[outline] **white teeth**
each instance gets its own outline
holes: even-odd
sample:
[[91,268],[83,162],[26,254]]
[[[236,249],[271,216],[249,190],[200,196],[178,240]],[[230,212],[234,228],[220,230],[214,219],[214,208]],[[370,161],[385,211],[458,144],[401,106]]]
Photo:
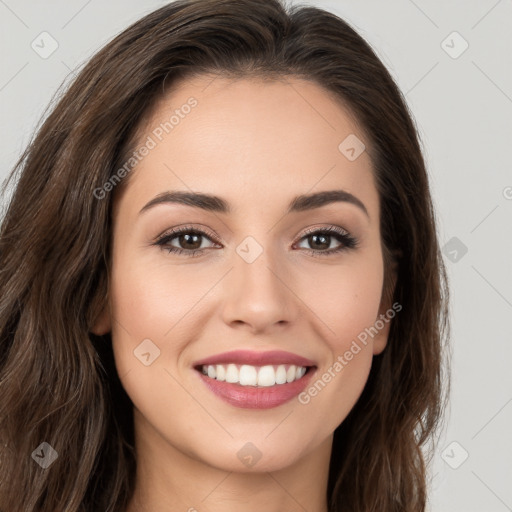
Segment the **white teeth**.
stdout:
[[297,367],[296,372],[296,377],[295,375],[296,380],[302,377],[305,373],[305,368],[303,367]]
[[282,384],[286,383],[286,378],[287,374],[284,365],[279,365],[276,372],[275,373],[275,380],[276,384]]
[[226,375],[226,382],[231,383],[235,383],[239,382],[239,371],[235,364],[230,364],[227,366]]
[[216,368],[216,379],[220,381],[225,381],[226,377],[226,371],[223,365],[217,365]]
[[202,365],[201,372],[211,378],[221,381],[225,381],[229,383],[238,383],[243,386],[253,386],[268,387],[292,382],[301,378],[306,374],[306,367],[291,365],[276,365],[278,366],[267,365],[259,367],[250,365],[243,365],[230,364],[226,365]]
[[275,377],[275,370],[271,365],[261,367],[258,373],[258,386],[263,386],[267,387],[272,386],[276,384]]
[[249,385],[254,386],[257,384],[258,379],[258,375],[255,367],[247,365],[241,365],[239,373],[239,383],[245,386]]

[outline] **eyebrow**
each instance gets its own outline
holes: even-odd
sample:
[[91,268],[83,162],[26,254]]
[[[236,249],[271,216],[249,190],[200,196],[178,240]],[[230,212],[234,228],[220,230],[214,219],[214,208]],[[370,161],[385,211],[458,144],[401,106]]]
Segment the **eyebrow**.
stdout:
[[[182,191],[168,191],[158,195],[151,200],[140,210],[139,214],[144,212],[157,205],[165,203],[176,203],[190,206],[213,212],[228,214],[232,211],[229,203],[225,200],[217,196],[202,193]],[[337,202],[344,202],[352,204],[356,206],[360,209],[369,217],[368,212],[363,202],[355,196],[348,192],[343,190],[332,190],[296,196],[290,203],[288,207],[287,213],[300,212],[319,208]]]

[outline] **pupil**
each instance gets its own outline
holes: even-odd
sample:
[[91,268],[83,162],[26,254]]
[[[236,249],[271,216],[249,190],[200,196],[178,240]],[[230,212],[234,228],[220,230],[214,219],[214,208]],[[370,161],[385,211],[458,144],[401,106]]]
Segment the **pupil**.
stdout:
[[320,246],[322,247],[316,247],[319,248],[328,248],[330,244],[329,243],[328,241],[329,235],[317,234],[313,235],[309,237],[314,240],[313,246],[314,245],[319,245],[315,242],[319,239],[321,239]]
[[[199,248],[201,244],[200,241],[198,244],[198,240],[201,236],[197,234],[185,234],[180,236],[180,243],[185,240],[188,244],[188,248],[194,249]],[[192,238],[193,239],[195,238],[195,243],[193,240],[192,242],[193,247],[191,247],[190,243]]]

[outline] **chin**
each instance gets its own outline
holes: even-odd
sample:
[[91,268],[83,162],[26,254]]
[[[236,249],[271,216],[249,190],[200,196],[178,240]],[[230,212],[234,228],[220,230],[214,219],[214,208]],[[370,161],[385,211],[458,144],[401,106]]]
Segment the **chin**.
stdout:
[[[280,436],[275,432],[269,435],[265,433],[252,434],[248,432],[246,436],[230,438],[223,443],[219,441],[196,448],[193,457],[201,462],[224,471],[242,473],[257,473],[278,471],[297,464],[308,453],[320,444],[323,440],[312,440],[300,439],[283,431]],[[212,451],[212,444],[216,444],[216,449]]]

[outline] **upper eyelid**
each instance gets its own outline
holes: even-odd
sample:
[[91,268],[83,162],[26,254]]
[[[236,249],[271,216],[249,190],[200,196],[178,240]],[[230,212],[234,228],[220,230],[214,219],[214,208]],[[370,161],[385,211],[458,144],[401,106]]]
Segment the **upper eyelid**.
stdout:
[[318,232],[331,232],[335,234],[340,234],[341,231],[343,234],[350,235],[351,233],[343,227],[331,225],[330,226],[318,227],[314,227],[306,229],[306,231],[302,234],[301,238],[302,238],[310,234]]
[[167,230],[160,235],[159,235],[154,239],[157,241],[168,238],[173,238],[183,233],[195,232],[201,235],[210,238],[213,242],[218,238],[206,228],[203,227],[199,228],[185,225]]

